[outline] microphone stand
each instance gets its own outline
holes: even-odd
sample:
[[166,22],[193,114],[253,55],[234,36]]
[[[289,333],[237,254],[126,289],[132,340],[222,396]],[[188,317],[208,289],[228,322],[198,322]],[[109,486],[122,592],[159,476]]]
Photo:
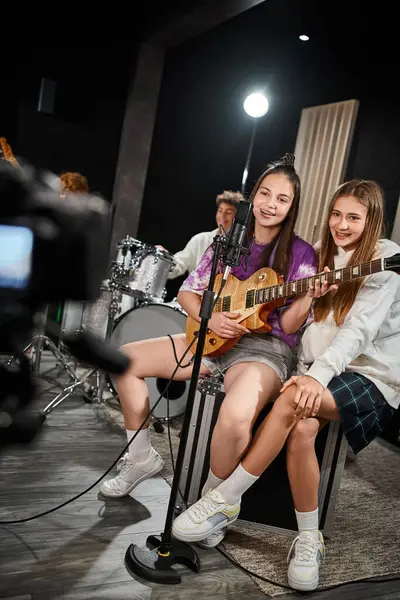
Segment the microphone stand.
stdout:
[[226,243],[227,237],[217,234],[214,239],[215,246],[211,273],[208,288],[203,295],[200,311],[201,322],[198,334],[198,338],[183,424],[170,497],[163,533],[159,536],[152,535],[148,537],[144,548],[131,543],[125,554],[125,564],[128,571],[133,577],[136,575],[146,580],[158,583],[171,584],[181,583],[181,576],[171,567],[175,564],[182,564],[197,573],[200,569],[200,560],[194,549],[187,543],[172,538],[172,528],[181,475],[196,392],[209,319],[212,315],[215,295],[213,289],[222,247]]

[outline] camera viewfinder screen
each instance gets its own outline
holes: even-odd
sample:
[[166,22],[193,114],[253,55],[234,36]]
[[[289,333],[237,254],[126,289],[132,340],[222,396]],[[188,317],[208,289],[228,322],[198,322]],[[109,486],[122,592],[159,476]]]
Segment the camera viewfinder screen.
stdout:
[[23,289],[27,287],[30,277],[33,245],[34,237],[32,231],[26,227],[0,224],[0,288],[17,289]]

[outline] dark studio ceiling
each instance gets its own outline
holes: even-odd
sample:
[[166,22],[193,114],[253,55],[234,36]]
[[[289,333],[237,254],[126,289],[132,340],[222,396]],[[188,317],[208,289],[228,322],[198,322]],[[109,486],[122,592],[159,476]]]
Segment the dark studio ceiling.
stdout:
[[[379,70],[390,73],[397,63],[399,56],[396,22],[393,5],[386,0],[368,5],[358,0],[266,0],[249,10],[257,17],[252,23],[254,30],[254,36],[291,37],[296,38],[302,33],[308,33],[313,50],[318,53],[318,47],[328,47],[341,62],[345,62],[351,56],[353,61],[359,63],[359,68],[370,74],[373,85],[374,76]],[[205,13],[215,12],[222,20],[223,12],[227,14],[252,2],[244,0],[180,0],[165,3],[160,9],[155,10],[150,2],[139,7],[137,20],[138,38],[147,40],[180,19],[191,14],[193,18],[206,19]]]
[[[14,77],[30,74],[31,66],[47,63],[62,72],[73,72],[78,81],[90,75],[90,69],[101,73],[102,65],[108,56],[113,67],[117,70],[119,57],[124,64],[133,55],[140,42],[163,38],[162,32],[169,29],[173,37],[179,22],[188,39],[196,32],[212,27],[210,15],[214,14],[214,22],[221,22],[236,13],[238,36],[242,26],[254,30],[254,38],[267,37],[282,41],[297,40],[300,34],[305,32],[310,36],[309,51],[317,55],[320,49],[328,48],[335,60],[345,63],[350,59],[362,73],[371,78],[373,86],[377,77],[382,85],[382,72],[393,78],[386,85],[397,87],[396,77],[399,52],[394,9],[387,0],[369,4],[354,0],[237,0],[168,0],[163,3],[144,1],[136,3],[131,9],[131,16],[125,22],[121,14],[117,18],[117,8],[111,18],[119,25],[107,24],[106,15],[94,16],[100,20],[94,22],[86,37],[78,36],[73,44],[67,36],[59,35],[43,47],[31,46],[18,65],[18,71],[14,61],[3,61],[5,73]],[[198,24],[190,30],[187,19]],[[256,5],[248,11],[240,13],[243,7]]]

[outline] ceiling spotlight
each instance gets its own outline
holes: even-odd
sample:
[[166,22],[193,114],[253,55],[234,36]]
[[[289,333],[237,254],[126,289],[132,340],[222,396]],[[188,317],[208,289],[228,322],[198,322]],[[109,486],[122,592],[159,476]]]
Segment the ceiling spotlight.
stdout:
[[299,36],[299,39],[302,41],[307,41],[309,40],[309,36],[304,34],[303,34]]

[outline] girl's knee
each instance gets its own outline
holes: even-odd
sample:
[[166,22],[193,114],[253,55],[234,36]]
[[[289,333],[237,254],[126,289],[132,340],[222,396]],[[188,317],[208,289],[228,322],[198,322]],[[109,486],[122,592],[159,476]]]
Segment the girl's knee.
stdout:
[[288,451],[297,452],[299,449],[310,446],[314,446],[316,437],[319,430],[319,423],[318,419],[310,417],[311,418],[302,419],[296,423],[289,436],[287,443]]
[[277,413],[290,419],[293,419],[296,407],[294,400],[295,395],[296,391],[296,386],[291,386],[284,391],[277,399],[274,403],[272,410]]
[[143,347],[141,341],[124,344],[118,349],[130,358],[130,363],[128,368],[124,373],[134,374],[138,374],[141,370],[141,365],[144,357],[146,359],[147,349]]
[[222,404],[216,425],[222,435],[229,437],[240,437],[248,433],[252,428],[253,420],[250,415],[247,414],[239,408],[225,407]]

